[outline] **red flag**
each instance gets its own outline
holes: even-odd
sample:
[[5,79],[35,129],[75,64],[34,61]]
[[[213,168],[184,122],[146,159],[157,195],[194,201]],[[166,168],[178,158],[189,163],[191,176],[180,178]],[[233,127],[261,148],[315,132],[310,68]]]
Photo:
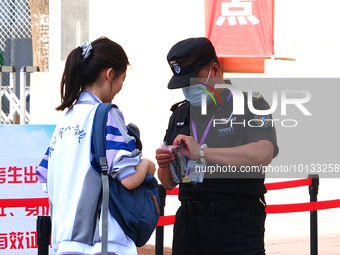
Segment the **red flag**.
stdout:
[[206,0],[206,35],[211,40],[215,47],[218,57],[230,56],[237,57],[267,57],[274,54],[273,24],[274,18],[274,0]]

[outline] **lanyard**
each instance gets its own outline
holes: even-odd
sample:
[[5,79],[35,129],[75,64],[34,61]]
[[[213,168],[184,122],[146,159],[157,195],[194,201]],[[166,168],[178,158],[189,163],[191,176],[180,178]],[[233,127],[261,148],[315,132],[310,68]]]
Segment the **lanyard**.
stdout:
[[[204,143],[206,139],[210,128],[213,120],[215,116],[221,109],[221,108],[222,107],[218,108],[216,112],[212,117],[209,122],[204,132],[200,142],[199,141],[200,145],[204,144]],[[197,134],[197,130],[195,121],[193,119],[192,122],[192,128],[194,139],[195,139],[197,143],[198,141]]]
[[[207,126],[199,143],[200,145],[204,144],[204,143],[206,139],[212,123],[216,115],[222,108],[223,107],[219,107],[216,112],[212,117],[209,122]],[[194,120],[192,120],[192,129],[194,138],[198,143],[197,130],[196,124]],[[229,101],[232,95],[232,94],[230,91],[227,99],[227,103]],[[233,113],[230,114],[229,121],[231,118]]]

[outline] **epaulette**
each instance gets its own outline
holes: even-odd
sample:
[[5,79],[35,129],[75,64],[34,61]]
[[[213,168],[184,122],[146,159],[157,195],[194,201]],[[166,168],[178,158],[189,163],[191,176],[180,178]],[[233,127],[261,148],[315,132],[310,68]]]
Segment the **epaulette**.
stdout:
[[228,79],[224,79],[224,82],[229,85],[232,85],[231,81]]
[[263,98],[263,96],[258,92],[253,91],[252,93],[253,101],[255,102]]
[[182,100],[184,101],[181,101],[177,103],[176,103],[173,105],[172,106],[170,109],[172,112],[179,107],[179,106],[188,102],[187,100]]

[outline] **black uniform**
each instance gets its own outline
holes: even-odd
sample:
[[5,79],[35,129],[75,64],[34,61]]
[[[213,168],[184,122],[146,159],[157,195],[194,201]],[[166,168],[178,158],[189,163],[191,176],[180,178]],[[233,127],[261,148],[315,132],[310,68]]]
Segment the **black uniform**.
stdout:
[[[265,253],[263,244],[265,213],[264,196],[266,189],[264,185],[264,176],[260,175],[255,178],[234,178],[233,174],[224,173],[216,175],[211,175],[206,173],[203,183],[180,183],[179,188],[179,198],[182,204],[177,212],[174,229],[173,254],[205,254],[209,255],[218,254],[229,254],[256,255]],[[278,154],[275,129],[270,120],[272,116],[257,116],[250,112],[247,106],[247,97],[245,93],[245,115],[232,115],[233,101],[229,90],[225,89],[220,94],[222,105],[220,110],[212,103],[208,105],[207,115],[200,115],[201,108],[192,106],[185,101],[172,107],[173,113],[170,119],[168,129],[164,139],[170,146],[178,134],[193,135],[192,122],[196,122],[197,136],[199,141],[211,119],[229,119],[228,124],[221,124],[211,125],[205,142],[210,148],[233,147],[242,145],[261,140],[269,140],[273,142],[275,148],[273,158]],[[260,110],[270,109],[268,105],[260,94],[253,94],[253,108]],[[234,124],[231,126],[231,119]],[[209,162],[208,165],[215,165]],[[261,127],[253,127],[257,125]]]

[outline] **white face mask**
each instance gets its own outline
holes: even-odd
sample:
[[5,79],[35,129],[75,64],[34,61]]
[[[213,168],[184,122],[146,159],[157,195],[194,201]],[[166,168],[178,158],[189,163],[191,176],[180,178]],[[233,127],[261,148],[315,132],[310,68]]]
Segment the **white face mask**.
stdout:
[[[182,88],[182,90],[186,100],[191,104],[194,106],[199,106],[201,103],[201,97],[203,93],[207,93],[203,90],[206,90],[206,86],[202,84],[198,83],[200,84],[196,84],[192,85]],[[210,77],[211,71],[211,66],[209,72],[208,77],[204,84],[207,84]],[[210,96],[208,97],[207,98],[207,103],[209,103],[213,100]]]

